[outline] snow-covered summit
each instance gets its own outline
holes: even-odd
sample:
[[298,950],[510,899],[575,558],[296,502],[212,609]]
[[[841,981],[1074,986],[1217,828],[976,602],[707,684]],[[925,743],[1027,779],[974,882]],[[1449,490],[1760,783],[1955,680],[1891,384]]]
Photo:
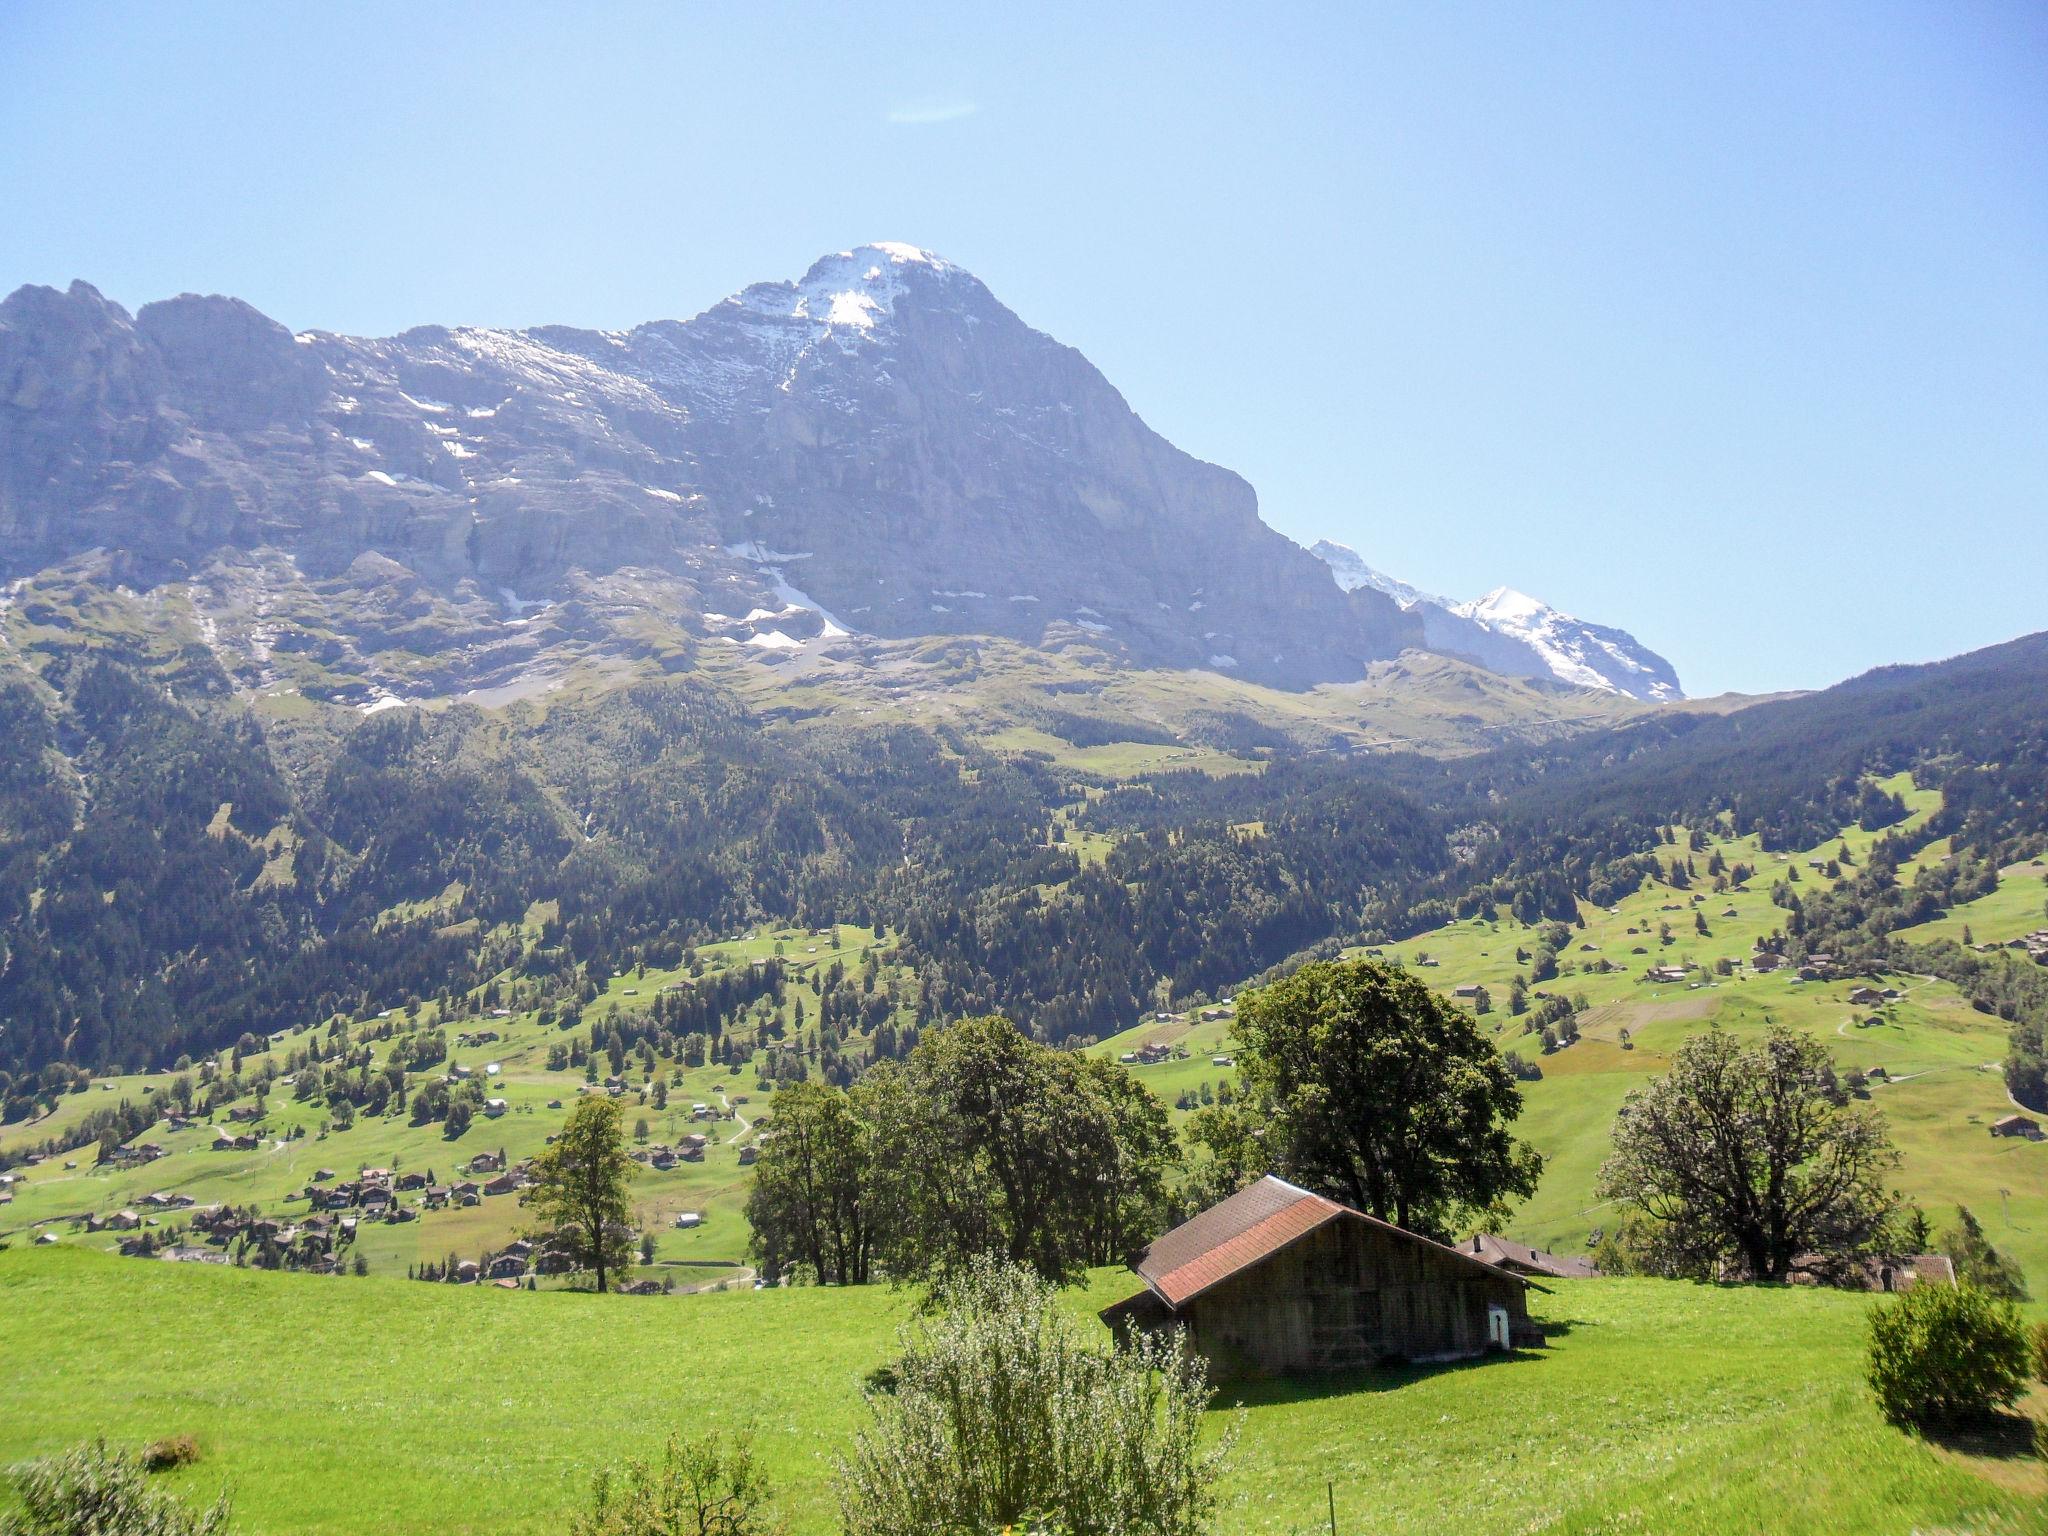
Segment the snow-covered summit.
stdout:
[[867,244],[819,257],[796,283],[757,283],[738,297],[745,307],[761,315],[822,323],[827,328],[864,332],[893,312],[894,305],[907,291],[907,279],[916,276],[943,279],[967,275],[960,268],[929,251],[901,242],[886,241]]
[[1683,697],[1674,669],[1665,659],[1645,647],[1626,631],[1581,620],[1511,587],[1497,587],[1476,601],[1456,606],[1452,611],[1496,633],[1516,638],[1534,650],[1557,678],[1577,685],[1619,692],[1647,700],[1664,701]]
[[1549,676],[1570,684],[1657,702],[1683,698],[1673,666],[1623,630],[1585,622],[1512,587],[1499,586],[1475,601],[1457,602],[1430,594],[1372,568],[1351,548],[1323,539],[1310,550],[1328,565],[1337,584],[1346,591],[1369,587],[1385,593],[1422,618],[1427,648],[1464,656],[1511,675]]
[[1428,593],[1373,568],[1351,547],[1321,539],[1309,551],[1329,565],[1339,587],[1347,592],[1366,586],[1385,593],[1407,608],[1421,602],[1451,607],[1447,600]]

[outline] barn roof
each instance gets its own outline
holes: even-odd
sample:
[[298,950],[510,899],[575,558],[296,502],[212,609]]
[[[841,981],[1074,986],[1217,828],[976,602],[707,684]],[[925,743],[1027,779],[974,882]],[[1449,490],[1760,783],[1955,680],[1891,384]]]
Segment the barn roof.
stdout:
[[1526,1285],[1531,1282],[1474,1255],[1448,1247],[1268,1175],[1160,1237],[1140,1253],[1131,1266],[1163,1302],[1176,1309],[1224,1281],[1268,1259],[1314,1231],[1339,1219],[1360,1221],[1443,1252],[1494,1275]]

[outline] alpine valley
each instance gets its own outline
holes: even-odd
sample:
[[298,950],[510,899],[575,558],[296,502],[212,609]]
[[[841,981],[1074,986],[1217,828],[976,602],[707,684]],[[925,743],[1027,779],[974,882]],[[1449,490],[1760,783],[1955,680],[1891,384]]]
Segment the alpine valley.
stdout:
[[[1722,1284],[1742,1250],[1646,1246],[1690,1221],[1623,1211],[1606,1169],[1647,1166],[1635,1105],[1711,1062],[1781,1061],[1792,1107],[1732,1122],[1729,1185],[1785,1193],[1757,1149],[1797,1119],[1855,1133],[1894,1247],[1830,1250],[1845,1284],[1952,1276],[2048,1296],[2048,941],[2048,633],[1787,697],[1686,700],[1673,667],[1630,635],[1503,587],[1471,602],[1429,596],[1330,542],[1305,550],[1262,523],[1251,486],[1152,433],[1099,373],[939,256],[883,243],[632,331],[421,329],[378,341],[286,329],[234,299],[180,296],[127,313],[87,286],[21,289],[0,305],[0,1251],[0,1463],[145,1445],[156,1488],[201,1498],[231,1481],[239,1530],[350,1533],[1022,1530],[1025,1519],[860,1524],[844,1459],[934,1379],[905,1353],[944,1309],[917,1312],[907,1285],[1004,1256],[1074,1282],[1016,1329],[972,1317],[1005,1363],[947,1377],[1000,1385],[996,1430],[1056,1423],[1058,1455],[906,1454],[888,1466],[1087,1465],[1124,1490],[1241,1431],[1210,1521],[1078,1517],[1042,1531],[1564,1530],[2034,1531],[2048,1487],[2018,1428],[1939,1442],[1886,1424],[1862,1379],[1872,1298],[1818,1286]],[[1179,1357],[1102,1352],[1097,1321],[1167,1300],[1133,1251],[1192,1305],[1283,1267],[1303,1291],[1238,1292],[1330,1354],[1313,1378],[1229,1379],[1209,1418],[1161,1406]],[[1285,1180],[1329,1178],[1320,1148],[1352,1134],[1428,1203],[1394,1217],[1383,1286],[1292,1243],[1369,1217]],[[682,1491],[727,1448],[741,1495],[773,1477],[774,1519],[610,1520],[609,1489]],[[1345,1355],[1390,1317],[1464,1319],[1477,1299],[1488,1342]],[[1053,1389],[1120,1408],[1012,1411]]]

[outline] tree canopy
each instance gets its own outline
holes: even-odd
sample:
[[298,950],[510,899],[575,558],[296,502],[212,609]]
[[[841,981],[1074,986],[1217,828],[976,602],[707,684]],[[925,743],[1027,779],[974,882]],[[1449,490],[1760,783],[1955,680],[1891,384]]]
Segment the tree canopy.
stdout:
[[1839,1088],[1826,1047],[1810,1037],[1776,1026],[1750,1046],[1717,1029],[1692,1035],[1675,1051],[1670,1072],[1628,1095],[1615,1121],[1613,1149],[1600,1175],[1599,1192],[1647,1218],[1636,1231],[1636,1253],[1651,1268],[1706,1277],[1724,1260],[1736,1260],[1751,1278],[1781,1282],[1799,1261],[1826,1267],[1880,1240],[1898,1201],[1880,1182],[1897,1160],[1881,1116],[1867,1106],[1852,1106]]
[[1234,1037],[1249,1106],[1215,1116],[1239,1115],[1252,1126],[1252,1138],[1205,1128],[1208,1144],[1245,1160],[1262,1144],[1268,1163],[1298,1183],[1401,1226],[1433,1236],[1449,1236],[1463,1221],[1500,1217],[1512,1201],[1532,1194],[1542,1165],[1538,1153],[1511,1133],[1523,1103],[1510,1068],[1467,1014],[1400,970],[1367,959],[1309,964],[1281,982],[1240,996]]
[[592,1095],[578,1101],[556,1139],[533,1160],[531,1185],[522,1198],[542,1224],[551,1227],[579,1267],[593,1269],[598,1291],[607,1290],[608,1275],[628,1264],[631,1234],[628,1218],[627,1185],[634,1167],[627,1149],[619,1106],[609,1098]]

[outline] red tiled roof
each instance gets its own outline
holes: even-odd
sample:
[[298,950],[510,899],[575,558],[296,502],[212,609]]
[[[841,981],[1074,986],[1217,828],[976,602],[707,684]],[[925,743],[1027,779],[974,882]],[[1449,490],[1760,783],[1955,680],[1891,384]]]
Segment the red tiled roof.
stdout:
[[1262,1219],[1244,1231],[1158,1277],[1153,1283],[1166,1301],[1176,1307],[1240,1271],[1266,1259],[1303,1236],[1346,1214],[1346,1207],[1309,1194]]
[[1265,1260],[1332,1221],[1351,1218],[1451,1254],[1492,1273],[1528,1285],[1526,1277],[1498,1268],[1484,1258],[1438,1243],[1268,1175],[1159,1238],[1139,1255],[1132,1266],[1166,1305],[1176,1309],[1225,1280]]

